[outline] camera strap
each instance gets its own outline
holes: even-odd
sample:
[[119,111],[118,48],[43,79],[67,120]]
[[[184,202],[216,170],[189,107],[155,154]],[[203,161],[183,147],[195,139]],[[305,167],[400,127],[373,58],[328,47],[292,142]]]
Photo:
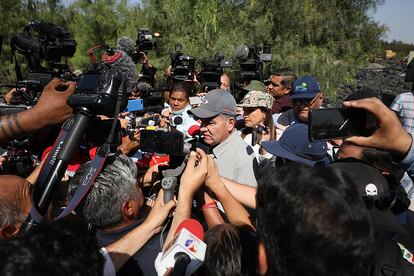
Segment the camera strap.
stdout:
[[[50,172],[55,162],[59,152],[61,149],[64,142],[73,123],[74,119],[70,117],[63,125],[60,132],[53,145],[52,148],[46,158],[40,171],[34,187],[32,202],[39,202],[35,198],[37,197],[39,192],[43,190],[47,179]],[[31,209],[30,214],[36,223],[39,223],[43,220],[43,216],[39,213],[34,204],[33,204]]]
[[96,178],[101,171],[106,161],[111,149],[111,145],[113,141],[114,134],[117,122],[117,118],[119,114],[122,102],[124,82],[124,78],[122,78],[121,84],[118,90],[118,95],[117,100],[112,127],[110,132],[105,143],[99,148],[95,156],[91,162],[91,164],[87,172],[83,176],[72,198],[65,209],[54,219],[57,220],[63,218],[70,214],[81,202],[84,197],[85,197],[92,186]]
[[105,143],[98,149],[97,153],[94,158],[91,162],[89,169],[80,182],[79,186],[78,186],[74,195],[69,203],[65,209],[54,219],[57,220],[63,218],[70,214],[79,204],[86,195],[93,184],[96,178],[102,169],[104,165],[108,155],[110,151],[110,145]]

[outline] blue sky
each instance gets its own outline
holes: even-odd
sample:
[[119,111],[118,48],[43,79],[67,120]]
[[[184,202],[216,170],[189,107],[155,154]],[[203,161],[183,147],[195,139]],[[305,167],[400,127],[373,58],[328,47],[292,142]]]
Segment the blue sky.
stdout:
[[372,17],[376,21],[388,25],[389,31],[386,35],[385,39],[389,41],[394,40],[392,39],[400,40],[407,43],[414,43],[414,0],[385,0],[385,3],[381,6],[378,7],[376,11],[371,12]]
[[[384,4],[378,7],[376,11],[371,11],[370,14],[375,21],[379,22],[388,26],[389,30],[385,37],[385,39],[390,41],[394,39],[402,41],[408,43],[414,43],[414,0],[385,0]],[[61,0],[66,5],[74,1],[75,0]],[[139,0],[129,0],[128,2],[131,4],[136,3],[141,1]]]

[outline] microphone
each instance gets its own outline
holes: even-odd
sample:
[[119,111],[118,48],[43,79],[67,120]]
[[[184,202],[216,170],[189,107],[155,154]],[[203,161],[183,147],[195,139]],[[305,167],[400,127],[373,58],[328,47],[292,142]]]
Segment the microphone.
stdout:
[[115,50],[115,55],[121,54],[120,55],[116,60],[115,60],[109,64],[112,67],[116,68],[123,74],[125,78],[129,80],[135,73],[135,64],[132,60],[131,57],[129,57],[127,53],[121,50]]
[[188,134],[193,137],[199,135],[200,133],[200,125],[194,125],[190,126],[188,130]]
[[240,59],[244,60],[248,58],[249,53],[249,49],[246,45],[243,44],[239,45],[236,49],[235,54],[238,59]]
[[155,261],[155,268],[159,276],[164,275],[168,268],[174,267],[171,275],[192,275],[202,264],[204,260],[207,245],[203,242],[204,238],[204,231],[202,225],[197,220],[191,219],[186,219],[177,228],[174,238],[174,243],[163,252],[159,253]]
[[174,115],[170,117],[170,122],[171,126],[177,126],[182,124],[183,122],[183,120],[182,116],[178,115]]
[[127,36],[122,36],[122,37],[118,39],[117,44],[117,49],[121,50],[125,52],[129,55],[134,51],[134,43],[132,39]]

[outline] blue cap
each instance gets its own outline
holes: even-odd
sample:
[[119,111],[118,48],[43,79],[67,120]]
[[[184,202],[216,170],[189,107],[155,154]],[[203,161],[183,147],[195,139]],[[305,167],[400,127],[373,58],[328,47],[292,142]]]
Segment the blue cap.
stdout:
[[316,165],[316,163],[321,162],[325,165],[329,164],[330,161],[327,155],[327,144],[325,141],[311,142],[308,138],[308,125],[299,123],[296,123],[285,130],[279,140],[280,141],[270,141],[262,142],[261,145],[265,150],[273,155],[312,166]]
[[321,91],[319,83],[314,77],[310,76],[304,76],[294,81],[292,85],[292,93],[290,97],[288,98],[293,99],[311,99],[313,98]]

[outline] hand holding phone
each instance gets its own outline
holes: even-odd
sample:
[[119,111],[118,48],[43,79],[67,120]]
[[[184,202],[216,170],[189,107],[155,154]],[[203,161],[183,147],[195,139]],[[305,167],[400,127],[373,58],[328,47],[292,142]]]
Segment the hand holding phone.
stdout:
[[331,140],[331,139],[344,138],[352,136],[363,136],[367,137],[374,133],[374,132],[378,127],[378,122],[374,115],[370,112],[363,109],[347,108],[327,108],[325,109],[310,110],[309,115],[309,137],[310,141]]
[[372,113],[378,121],[378,128],[371,136],[367,137],[354,136],[347,139],[347,141],[356,145],[361,146],[372,147],[384,150],[389,151],[402,157],[405,156],[411,147],[412,141],[412,137],[404,129],[395,113],[386,106],[377,98],[367,98],[367,99],[352,101],[343,103],[344,107],[349,108],[366,110]]

